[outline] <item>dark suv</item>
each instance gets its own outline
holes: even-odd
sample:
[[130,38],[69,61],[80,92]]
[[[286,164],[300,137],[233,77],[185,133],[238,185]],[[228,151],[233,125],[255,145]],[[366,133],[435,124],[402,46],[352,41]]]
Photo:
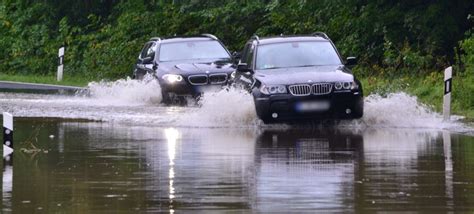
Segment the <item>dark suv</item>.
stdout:
[[133,72],[133,78],[142,79],[147,74],[152,74],[159,80],[164,103],[170,103],[189,96],[196,97],[204,92],[214,90],[220,90],[222,86],[226,84],[232,72],[235,71],[230,53],[222,43],[215,36],[208,34],[204,34],[199,36],[163,38],[153,38],[145,44],[139,56]]
[[317,32],[312,35],[304,36],[283,36],[264,38],[253,36],[246,44],[236,71],[232,76],[235,83],[244,87],[253,95],[257,114],[265,123],[277,121],[300,119],[306,120],[329,119],[344,119],[361,118],[363,114],[363,94],[361,82],[352,74],[350,68],[356,64],[356,57],[349,57],[344,63],[334,44],[325,33]]

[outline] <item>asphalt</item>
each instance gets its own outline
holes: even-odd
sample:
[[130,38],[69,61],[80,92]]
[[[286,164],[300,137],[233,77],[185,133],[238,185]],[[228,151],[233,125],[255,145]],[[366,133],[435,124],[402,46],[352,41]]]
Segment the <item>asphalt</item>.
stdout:
[[4,81],[0,81],[0,91],[15,92],[20,92],[41,93],[75,93],[78,91],[84,90],[86,88],[70,86],[66,86],[47,84],[25,83],[20,82]]

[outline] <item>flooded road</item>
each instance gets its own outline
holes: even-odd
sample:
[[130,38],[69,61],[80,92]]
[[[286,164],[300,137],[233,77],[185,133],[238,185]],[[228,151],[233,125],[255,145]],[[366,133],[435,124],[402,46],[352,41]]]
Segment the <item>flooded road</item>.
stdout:
[[377,211],[460,212],[474,212],[474,139],[471,128],[456,122],[443,122],[440,116],[417,103],[415,98],[402,93],[390,95],[386,97],[372,96],[366,99],[365,119],[345,122],[297,125],[264,125],[256,118],[251,97],[236,91],[226,91],[208,95],[194,107],[169,107],[160,105],[157,85],[124,81],[92,85],[89,94],[76,96],[0,93],[0,110],[10,112],[19,117],[15,119],[15,152],[12,161],[5,161],[2,173],[2,213],[142,213],[195,211],[210,212],[305,212],[368,213]]

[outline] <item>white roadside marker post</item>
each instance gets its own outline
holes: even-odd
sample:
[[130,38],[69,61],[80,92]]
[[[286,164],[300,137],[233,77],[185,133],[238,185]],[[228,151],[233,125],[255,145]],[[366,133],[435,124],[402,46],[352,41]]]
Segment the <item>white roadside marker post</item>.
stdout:
[[5,112],[3,112],[3,157],[6,158],[7,156],[7,159],[12,152],[13,154],[13,118],[12,114]]
[[64,56],[64,47],[61,47],[58,51],[58,61],[57,78],[57,82],[62,81],[63,77],[63,72]]
[[446,67],[444,74],[444,88],[443,107],[443,117],[445,121],[448,120],[450,120],[450,112],[451,100],[452,80],[452,68],[451,66],[447,68]]

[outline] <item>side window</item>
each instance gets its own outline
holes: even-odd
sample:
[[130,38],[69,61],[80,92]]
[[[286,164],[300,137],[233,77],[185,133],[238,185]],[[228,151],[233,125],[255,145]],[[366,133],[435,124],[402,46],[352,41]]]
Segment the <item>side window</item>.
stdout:
[[249,49],[251,45],[251,43],[247,43],[244,48],[243,52],[242,53],[241,60],[239,60],[243,63],[247,63],[247,58],[249,54]]
[[153,42],[149,42],[145,44],[140,54],[139,58],[142,59],[148,56],[149,56],[151,50],[152,51],[154,50],[151,48],[154,44]]
[[253,58],[255,50],[255,45],[253,45],[251,44],[249,48],[248,55],[246,58],[246,62],[249,68],[253,67],[253,60],[254,62]]
[[152,55],[154,52],[155,54],[156,47],[156,43],[154,42],[152,43],[151,44],[147,51],[147,55],[146,56],[148,57]]

